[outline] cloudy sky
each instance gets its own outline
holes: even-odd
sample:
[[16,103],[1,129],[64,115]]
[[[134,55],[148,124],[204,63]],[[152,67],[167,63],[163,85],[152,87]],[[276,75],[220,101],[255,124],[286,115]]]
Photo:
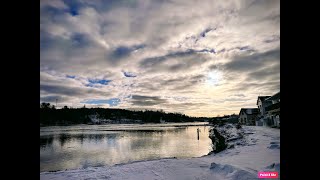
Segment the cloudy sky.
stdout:
[[280,90],[280,0],[119,0],[40,0],[40,102],[54,103],[58,98],[58,107],[66,106],[79,107],[102,107],[111,108],[163,110],[167,112],[178,112],[193,116],[212,116],[236,113],[243,107],[256,107],[256,100],[258,95],[272,95]]

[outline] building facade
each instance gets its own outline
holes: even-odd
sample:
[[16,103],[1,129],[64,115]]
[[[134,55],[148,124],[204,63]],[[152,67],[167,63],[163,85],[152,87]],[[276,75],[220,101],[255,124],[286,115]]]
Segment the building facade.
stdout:
[[255,125],[255,121],[256,119],[259,114],[259,109],[257,108],[241,108],[241,109],[239,113],[239,122],[240,124],[249,125]]
[[267,100],[272,102],[273,103],[265,108],[266,112],[266,117],[269,119],[270,123],[271,126],[280,127],[280,91],[272,96],[266,99]]
[[260,115],[260,117],[264,117],[266,115],[266,111],[265,108],[270,105],[272,104],[272,102],[268,100],[265,99],[267,99],[271,97],[272,96],[258,96],[257,102],[256,104],[258,107]]

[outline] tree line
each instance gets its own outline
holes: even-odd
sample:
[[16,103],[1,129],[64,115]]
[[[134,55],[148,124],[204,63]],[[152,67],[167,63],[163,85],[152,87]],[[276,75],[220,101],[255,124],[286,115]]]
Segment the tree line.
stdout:
[[140,111],[136,111],[121,109],[97,108],[86,108],[85,106],[81,108],[72,108],[65,106],[60,109],[55,109],[57,108],[49,103],[44,102],[40,104],[40,126],[59,125],[86,124],[91,123],[90,115],[97,115],[97,118],[102,119],[107,119],[116,122],[122,119],[140,120],[141,123],[160,123],[160,119],[165,120],[165,122],[185,122],[204,121],[204,118],[195,117],[191,117],[184,114],[178,113],[167,113],[161,110],[155,111],[146,110]]

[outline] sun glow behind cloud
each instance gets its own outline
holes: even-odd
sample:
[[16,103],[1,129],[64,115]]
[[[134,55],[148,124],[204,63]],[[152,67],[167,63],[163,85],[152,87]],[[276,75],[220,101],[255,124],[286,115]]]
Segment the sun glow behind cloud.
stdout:
[[214,86],[219,85],[219,84],[222,80],[223,76],[222,78],[222,72],[221,72],[217,70],[214,70],[208,73],[207,82],[210,86]]

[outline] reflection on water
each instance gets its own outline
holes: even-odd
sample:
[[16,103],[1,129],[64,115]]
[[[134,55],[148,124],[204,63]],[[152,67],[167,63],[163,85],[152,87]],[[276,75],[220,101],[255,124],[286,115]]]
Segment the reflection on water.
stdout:
[[[80,168],[85,168],[89,166],[114,165],[114,164],[125,163],[133,161],[157,159],[161,158],[174,157],[180,158],[199,157],[208,154],[211,150],[211,141],[208,137],[208,127],[204,126],[187,126],[182,123],[170,123],[159,126],[159,124],[137,125],[105,125],[95,126],[85,125],[62,127],[44,127],[40,129],[40,172]],[[200,128],[200,140],[197,140],[197,128]],[[190,124],[195,125],[195,123]]]

